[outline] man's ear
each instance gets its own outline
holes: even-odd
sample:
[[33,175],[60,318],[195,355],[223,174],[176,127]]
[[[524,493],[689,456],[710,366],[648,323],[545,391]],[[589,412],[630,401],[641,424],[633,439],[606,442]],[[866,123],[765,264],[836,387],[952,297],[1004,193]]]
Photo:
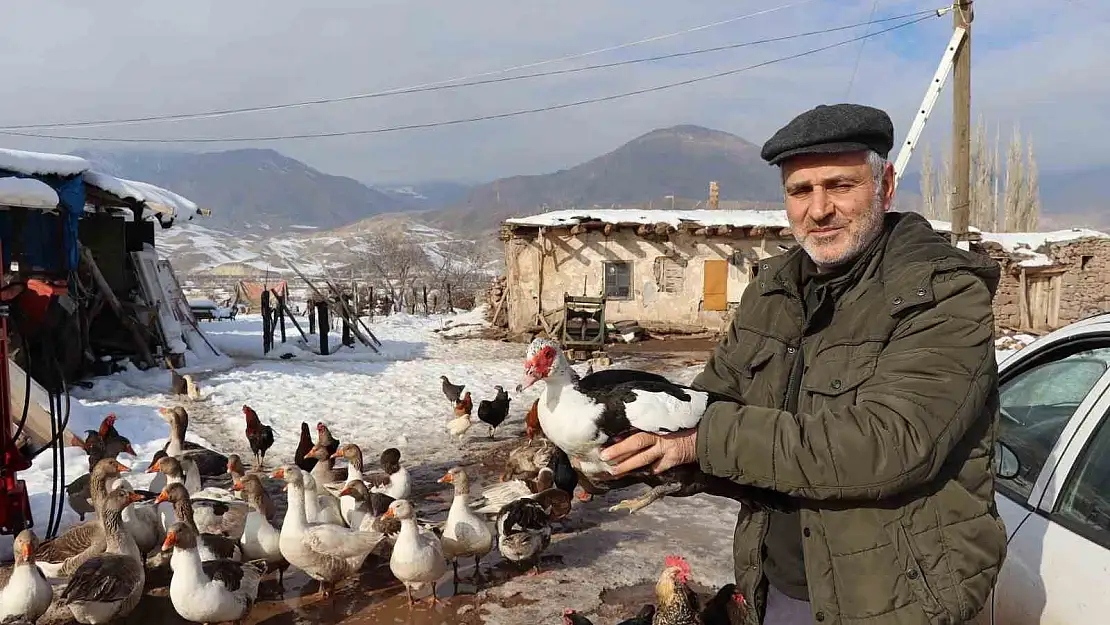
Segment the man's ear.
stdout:
[[885,166],[882,184],[882,193],[884,212],[891,210],[895,193],[895,186],[894,182],[895,178],[894,164],[888,161]]

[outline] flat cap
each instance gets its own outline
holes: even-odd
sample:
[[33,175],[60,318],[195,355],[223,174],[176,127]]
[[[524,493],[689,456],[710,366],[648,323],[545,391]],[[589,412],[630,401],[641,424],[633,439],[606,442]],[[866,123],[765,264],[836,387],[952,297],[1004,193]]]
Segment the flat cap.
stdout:
[[773,166],[789,158],[804,154],[832,154],[873,150],[886,158],[893,146],[893,124],[888,114],[883,110],[863,105],[845,103],[832,105],[820,105],[797,116],[772,136],[762,147],[761,157]]

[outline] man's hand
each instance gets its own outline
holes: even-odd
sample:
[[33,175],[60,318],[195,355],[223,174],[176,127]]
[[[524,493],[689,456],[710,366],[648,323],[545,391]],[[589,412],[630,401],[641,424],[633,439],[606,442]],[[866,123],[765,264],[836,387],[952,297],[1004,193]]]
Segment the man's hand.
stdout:
[[629,437],[602,450],[601,457],[607,461],[615,461],[619,463],[614,469],[615,475],[620,475],[651,464],[653,473],[658,474],[675,466],[697,461],[696,445],[697,429],[692,429],[671,434],[659,435],[643,432]]

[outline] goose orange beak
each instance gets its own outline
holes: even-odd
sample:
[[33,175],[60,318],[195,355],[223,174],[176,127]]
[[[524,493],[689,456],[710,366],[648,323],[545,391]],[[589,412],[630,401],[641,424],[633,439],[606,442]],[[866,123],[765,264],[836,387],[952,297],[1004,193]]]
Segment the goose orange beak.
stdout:
[[32,557],[33,549],[33,545],[29,542],[21,545],[21,555],[24,560],[28,560]]
[[243,489],[242,483],[240,480],[236,480],[234,484],[231,486],[230,490],[235,491],[242,491]]
[[162,490],[154,500],[156,504],[159,504],[168,501],[168,496],[165,490]]
[[175,531],[171,531],[167,533],[167,534],[162,546],[162,550],[166,551],[172,548],[176,543],[177,538]]
[[285,479],[285,472],[284,468],[277,468],[271,475],[272,478],[277,479]]
[[389,508],[381,517],[381,519],[385,520],[386,519],[391,519],[395,517],[395,513],[393,509]]
[[452,474],[448,473],[436,481],[439,483],[453,483],[454,481]]
[[130,467],[119,462],[115,461],[114,465],[117,470],[121,472],[130,472]]
[[133,503],[145,501],[145,497],[141,494],[135,492],[131,492],[128,496],[129,502]]
[[345,496],[352,496],[352,492],[349,488],[345,488],[340,491],[339,495],[340,497]]

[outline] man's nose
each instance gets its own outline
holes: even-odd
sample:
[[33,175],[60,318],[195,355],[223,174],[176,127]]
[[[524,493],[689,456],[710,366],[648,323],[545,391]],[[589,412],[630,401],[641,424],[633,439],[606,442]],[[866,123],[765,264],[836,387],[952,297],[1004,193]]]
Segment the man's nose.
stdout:
[[823,187],[818,186],[814,188],[810,198],[810,203],[808,213],[809,218],[814,222],[820,223],[830,216],[835,210],[830,196]]

